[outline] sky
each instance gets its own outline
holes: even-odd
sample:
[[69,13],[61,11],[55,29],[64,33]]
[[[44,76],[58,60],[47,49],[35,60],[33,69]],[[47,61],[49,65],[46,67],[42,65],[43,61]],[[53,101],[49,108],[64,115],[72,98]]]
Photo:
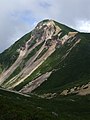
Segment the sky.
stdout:
[[90,0],[0,0],[0,52],[4,51],[7,48],[17,40],[25,34],[29,32],[34,28],[37,23],[45,19],[52,19],[69,26],[80,31],[85,32],[90,32]]

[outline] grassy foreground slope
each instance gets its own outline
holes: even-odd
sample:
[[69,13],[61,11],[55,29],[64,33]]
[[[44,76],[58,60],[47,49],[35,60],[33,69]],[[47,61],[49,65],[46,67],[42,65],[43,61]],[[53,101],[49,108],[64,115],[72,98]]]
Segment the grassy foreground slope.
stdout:
[[36,96],[31,95],[31,97],[24,97],[24,96],[9,92],[1,90],[0,91],[0,120],[89,120],[90,118],[90,96],[77,96],[73,95],[64,97],[56,96],[58,97],[48,100],[50,99],[42,99]]
[[51,112],[47,111],[46,110],[39,107],[37,103],[38,103],[38,100],[36,104],[33,100],[34,100],[33,97],[31,98],[20,95],[14,93],[1,90],[0,91],[0,120],[43,120],[41,119],[46,120],[53,120],[57,118],[53,115],[52,114]]

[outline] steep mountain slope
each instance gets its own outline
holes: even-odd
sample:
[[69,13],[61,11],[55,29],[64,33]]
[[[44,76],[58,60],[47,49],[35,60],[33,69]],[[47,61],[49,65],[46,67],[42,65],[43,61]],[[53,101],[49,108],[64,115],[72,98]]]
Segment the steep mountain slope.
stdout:
[[55,68],[59,67],[60,69],[55,71],[43,85],[36,90],[36,92],[41,93],[45,93],[46,91],[46,93],[50,92],[52,93],[58,91],[60,95],[60,92],[64,90],[66,91],[62,92],[66,94],[73,93],[79,93],[83,95],[88,94],[90,94],[90,43],[89,38],[87,39],[80,35],[81,39],[80,45],[79,43],[76,47],[75,46],[72,50],[68,55],[62,62],[58,63],[58,66]]
[[52,20],[45,20],[38,23],[39,24],[35,27],[36,28],[23,37],[8,49],[2,53],[0,55],[0,85],[5,88],[10,89],[16,90],[20,92],[28,94],[32,92],[36,93],[37,94],[45,94],[42,96],[53,96],[53,94],[57,95],[57,97],[59,93],[61,95],[74,94],[78,94],[83,95],[90,94],[90,63],[90,47],[89,34],[81,33],[68,27],[57,22]]

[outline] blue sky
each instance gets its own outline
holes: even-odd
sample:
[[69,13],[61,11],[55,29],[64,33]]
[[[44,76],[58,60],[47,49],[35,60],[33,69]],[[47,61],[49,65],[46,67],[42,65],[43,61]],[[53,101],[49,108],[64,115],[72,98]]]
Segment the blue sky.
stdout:
[[90,0],[0,0],[0,52],[1,52],[7,48],[12,44],[19,38],[25,34],[26,33],[32,30],[38,22],[42,21],[41,20],[49,18],[49,19],[53,19],[61,23],[63,23],[80,31],[90,32],[90,9],[89,4],[90,6]]

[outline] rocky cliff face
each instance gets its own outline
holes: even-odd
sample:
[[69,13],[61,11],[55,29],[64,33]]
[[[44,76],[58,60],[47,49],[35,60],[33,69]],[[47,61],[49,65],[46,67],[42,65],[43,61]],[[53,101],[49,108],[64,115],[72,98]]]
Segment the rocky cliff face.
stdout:
[[[34,90],[38,87],[50,77],[53,72],[58,70],[61,69],[62,65],[61,68],[59,65],[57,68],[57,65],[63,62],[67,58],[74,48],[80,44],[81,40],[79,33],[73,30],[72,32],[72,30],[68,32],[62,26],[60,27],[55,21],[51,20],[46,20],[48,21],[43,21],[39,23],[31,33],[31,34],[28,40],[23,43],[22,45],[20,44],[18,48],[17,47],[16,52],[18,55],[16,59],[9,67],[4,69],[0,75],[0,85],[5,88],[9,89],[13,89],[18,90],[21,92],[26,93],[32,92]],[[12,48],[8,50],[11,51],[12,49]],[[56,51],[60,51],[59,53]],[[63,67],[65,66],[64,64]]]

